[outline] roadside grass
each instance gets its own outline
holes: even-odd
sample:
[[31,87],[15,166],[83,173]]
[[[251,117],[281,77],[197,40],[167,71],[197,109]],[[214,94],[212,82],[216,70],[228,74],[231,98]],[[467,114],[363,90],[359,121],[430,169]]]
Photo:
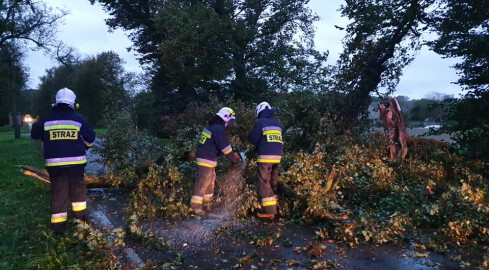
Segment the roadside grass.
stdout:
[[[0,139],[3,139],[14,138],[14,129],[11,127],[7,125],[3,126],[0,126]],[[24,134],[25,136],[30,132],[28,127],[27,126],[23,126],[20,128],[21,134]],[[30,135],[26,137],[30,138]]]
[[90,269],[90,261],[87,257],[90,250],[84,242],[74,240],[69,236],[73,234],[73,224],[69,224],[70,229],[65,236],[53,236],[50,227],[50,189],[49,185],[21,174],[17,165],[27,165],[39,168],[44,167],[42,155],[36,147],[35,142],[30,139],[27,128],[21,130],[25,135],[20,139],[14,139],[12,127],[0,127],[0,269]]

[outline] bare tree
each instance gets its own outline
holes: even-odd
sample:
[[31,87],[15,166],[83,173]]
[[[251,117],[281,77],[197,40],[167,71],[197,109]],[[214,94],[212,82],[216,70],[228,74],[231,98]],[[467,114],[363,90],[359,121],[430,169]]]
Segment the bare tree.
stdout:
[[8,1],[3,1],[0,5],[0,46],[2,46],[7,42],[12,40],[25,42],[25,44],[32,43],[37,47],[45,48],[54,45],[57,24],[61,18],[67,14],[66,11],[60,10],[55,11],[51,8],[41,1],[33,1],[12,0]]

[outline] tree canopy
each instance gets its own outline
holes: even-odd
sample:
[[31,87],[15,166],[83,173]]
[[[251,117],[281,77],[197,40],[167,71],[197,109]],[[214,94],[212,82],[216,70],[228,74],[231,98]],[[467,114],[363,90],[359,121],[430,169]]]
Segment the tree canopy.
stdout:
[[234,1],[228,0],[199,1],[195,0],[176,0],[158,1],[134,0],[119,2],[104,0],[90,0],[102,4],[112,17],[106,23],[113,28],[119,27],[132,31],[130,36],[134,43],[134,47],[141,55],[141,62],[149,64],[154,76],[152,88],[161,107],[160,111],[182,110],[189,101],[205,99],[211,94],[224,98],[235,98],[256,101],[279,92],[319,87],[326,71],[324,64],[327,55],[313,50],[313,22],[317,19],[307,7],[307,0]]
[[346,93],[343,112],[347,125],[354,125],[360,116],[367,112],[371,94],[378,92],[379,88],[387,88],[387,95],[394,90],[402,74],[403,68],[411,62],[414,56],[414,52],[419,49],[420,28],[425,21],[427,16],[426,11],[434,1],[406,0],[374,1],[348,1],[341,7],[342,15],[350,19],[351,23],[347,26],[343,52],[339,61],[339,71],[336,75],[335,80],[336,89]]
[[450,100],[448,104],[450,123],[445,130],[451,133],[457,141],[460,152],[475,157],[489,159],[489,116],[487,112],[489,101],[489,0],[466,0],[462,1],[440,1],[442,5],[431,14],[430,25],[439,36],[436,40],[430,43],[434,51],[446,57],[458,58],[459,62],[455,66],[461,76],[458,82],[466,91],[461,99]]
[[67,87],[73,90],[77,96],[77,101],[80,105],[80,112],[85,115],[88,121],[94,125],[97,125],[106,121],[105,117],[117,114],[123,107],[127,106],[128,100],[128,94],[126,90],[127,85],[131,79],[122,67],[123,61],[118,55],[112,52],[104,52],[94,57],[90,57],[84,60],[79,61],[69,66],[59,66],[48,70],[46,75],[41,78],[40,93],[38,104],[38,113],[42,115],[46,113],[50,110],[50,104],[54,103],[54,97],[57,91],[63,87]]
[[430,44],[431,44],[434,51],[446,57],[453,57],[462,60],[454,67],[460,71],[461,78],[458,82],[468,90],[475,91],[473,94],[478,95],[480,91],[489,91],[489,0],[465,0],[463,1],[442,1],[444,6],[434,12],[431,17],[431,25],[435,32],[439,34],[439,38]]

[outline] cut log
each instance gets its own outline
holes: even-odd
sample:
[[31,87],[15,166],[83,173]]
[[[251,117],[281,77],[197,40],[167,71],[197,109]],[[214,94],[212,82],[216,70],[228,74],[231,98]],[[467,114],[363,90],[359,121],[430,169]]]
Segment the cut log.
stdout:
[[33,172],[28,170],[23,170],[25,171],[20,171],[25,175],[30,176],[38,179],[46,183],[50,183],[50,180],[45,178],[45,177]]
[[[21,165],[20,166],[20,172],[25,175],[36,178],[37,179],[43,182],[51,184],[50,183],[49,174],[46,169],[41,169],[29,166]],[[104,177],[102,177],[98,175],[87,175],[85,174],[84,178],[87,185],[87,186],[92,187],[99,187],[108,186],[108,182],[104,181]]]

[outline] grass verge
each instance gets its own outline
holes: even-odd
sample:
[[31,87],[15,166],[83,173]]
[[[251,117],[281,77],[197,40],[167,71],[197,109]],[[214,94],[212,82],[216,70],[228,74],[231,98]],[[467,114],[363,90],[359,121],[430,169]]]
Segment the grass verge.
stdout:
[[94,130],[97,136],[105,137],[107,133],[108,129],[106,128],[98,128],[94,129]]

